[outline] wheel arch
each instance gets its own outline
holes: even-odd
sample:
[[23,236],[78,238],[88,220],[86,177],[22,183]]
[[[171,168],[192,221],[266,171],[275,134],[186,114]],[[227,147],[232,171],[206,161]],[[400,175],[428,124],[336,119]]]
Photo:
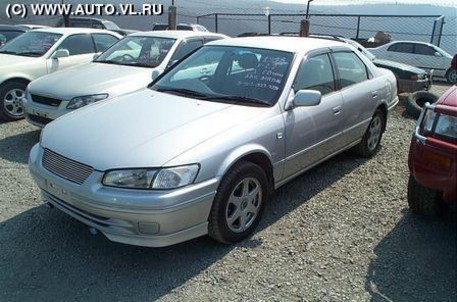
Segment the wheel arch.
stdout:
[[28,79],[24,77],[19,77],[19,76],[17,77],[9,78],[3,81],[0,85],[3,85],[7,83],[14,82],[21,82],[27,85],[31,82],[31,79]]
[[377,107],[377,108],[375,112],[379,110],[380,111],[382,112],[384,120],[383,127],[382,131],[384,132],[386,129],[387,121],[388,111],[387,106],[384,102]]
[[264,147],[257,145],[249,145],[232,151],[229,155],[223,162],[220,166],[219,170],[217,174],[223,177],[232,167],[236,166],[239,162],[245,161],[253,163],[257,165],[263,169],[266,175],[269,184],[270,192],[274,190],[274,177],[272,159],[270,154]]

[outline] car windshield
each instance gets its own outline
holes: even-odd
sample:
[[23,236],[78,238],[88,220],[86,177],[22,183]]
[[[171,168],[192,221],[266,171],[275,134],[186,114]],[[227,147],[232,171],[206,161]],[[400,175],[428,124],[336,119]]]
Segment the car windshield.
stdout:
[[5,30],[0,30],[0,46],[11,40],[16,37],[22,34],[23,32],[23,31]]
[[273,50],[239,47],[217,46],[204,46],[172,69],[156,82],[150,89],[214,102],[222,102],[253,106],[273,106],[277,101],[284,85],[293,57],[293,53]]
[[131,37],[127,37],[121,40],[99,56],[94,62],[123,65],[146,67],[156,67],[161,64],[173,45],[176,41],[176,39],[152,37],[145,37],[133,36]]
[[23,56],[27,56],[38,57],[42,56],[59,40],[62,35],[60,34],[36,31],[32,31],[23,34],[17,37],[6,44],[0,49],[0,53],[4,53]]

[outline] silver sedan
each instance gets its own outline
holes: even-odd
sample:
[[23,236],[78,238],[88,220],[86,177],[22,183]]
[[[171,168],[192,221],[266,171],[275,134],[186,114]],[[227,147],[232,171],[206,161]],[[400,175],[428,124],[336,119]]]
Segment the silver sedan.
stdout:
[[39,144],[35,145],[30,153],[29,168],[46,201],[61,210],[106,235],[110,240],[129,244],[156,247],[170,245],[207,234],[218,242],[233,243],[249,237],[258,225],[265,205],[274,190],[300,174],[332,156],[351,148],[365,157],[373,156],[378,150],[389,112],[398,102],[395,76],[390,71],[378,68],[351,46],[344,43],[317,39],[282,37],[231,38],[209,43],[171,69],[147,89],[103,103],[91,105],[62,117],[44,128]]

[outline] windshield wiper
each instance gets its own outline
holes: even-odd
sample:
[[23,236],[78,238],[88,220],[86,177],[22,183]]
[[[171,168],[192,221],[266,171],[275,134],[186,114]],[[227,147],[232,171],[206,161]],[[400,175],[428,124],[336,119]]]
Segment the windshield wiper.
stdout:
[[170,92],[193,97],[200,99],[206,99],[213,98],[213,96],[209,96],[206,94],[188,89],[180,88],[170,88],[164,87],[162,88],[158,88],[157,91],[162,92]]
[[113,60],[96,60],[92,62],[99,63],[114,64],[119,65],[120,63],[120,62]]
[[0,52],[0,53],[9,54],[16,54],[16,52],[12,51],[3,50],[1,51]]
[[17,55],[26,56],[31,56],[36,57],[41,56],[44,54],[40,52],[26,51],[28,52],[24,52],[16,53]]
[[251,105],[256,104],[254,105],[271,106],[271,103],[267,101],[243,96],[213,96],[215,97],[211,97],[211,99],[219,100],[237,103],[241,103]]
[[25,52],[21,52],[15,53],[20,56],[37,57],[41,57],[43,54],[41,52],[33,51],[23,51]]

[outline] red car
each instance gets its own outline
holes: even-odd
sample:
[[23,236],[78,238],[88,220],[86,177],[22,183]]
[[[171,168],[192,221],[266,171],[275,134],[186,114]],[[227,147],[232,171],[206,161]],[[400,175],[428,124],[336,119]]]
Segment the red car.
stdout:
[[411,210],[417,214],[428,215],[433,215],[438,214],[443,209],[442,205],[447,204],[456,203],[457,193],[456,195],[457,179],[456,173],[457,159],[457,85],[454,85],[443,94],[434,105],[426,104],[417,122],[415,133],[412,139],[410,146],[408,163],[410,174],[408,185],[408,203]]

